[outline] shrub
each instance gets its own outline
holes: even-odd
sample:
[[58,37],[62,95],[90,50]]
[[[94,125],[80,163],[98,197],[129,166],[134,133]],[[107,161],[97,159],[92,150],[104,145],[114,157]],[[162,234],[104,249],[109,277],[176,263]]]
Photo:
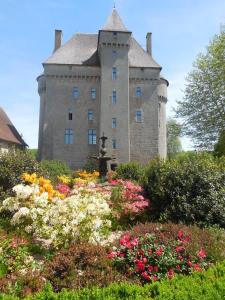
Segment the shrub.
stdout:
[[66,163],[60,161],[54,160],[42,160],[40,163],[41,166],[45,172],[50,178],[53,182],[55,182],[57,178],[57,176],[66,175],[66,176],[70,176],[72,175],[72,171],[71,170]]
[[151,201],[151,208],[150,217],[153,219],[161,219],[162,221],[183,222],[187,224],[191,224],[196,223],[204,225],[209,225],[216,224],[225,227],[225,191],[224,187],[225,179],[225,172],[224,165],[218,160],[207,154],[197,154],[190,157],[185,157],[178,160],[170,160],[165,161],[158,159],[153,160],[146,168],[145,173],[145,177],[143,184],[148,197]]
[[139,236],[137,237],[145,236],[146,232],[155,235],[160,242],[167,244],[176,239],[177,235],[180,230],[184,232],[184,235],[190,236],[190,243],[188,243],[186,248],[191,255],[195,255],[198,250],[202,248],[206,251],[208,259],[213,262],[220,262],[225,260],[225,230],[214,227],[210,228],[205,228],[201,229],[195,225],[193,226],[187,226],[179,224],[165,223],[166,224],[154,223],[146,223],[134,226],[131,232],[130,232],[132,236]]
[[117,176],[118,178],[130,180],[137,181],[137,182],[140,181],[140,180],[143,175],[143,167],[138,163],[134,161],[133,162],[123,163],[125,164],[120,164],[116,169]]
[[201,248],[191,256],[188,246],[190,242],[190,236],[185,235],[183,231],[179,229],[176,238],[168,240],[166,243],[160,238],[153,234],[148,233],[143,236],[132,236],[128,233],[123,236],[120,240],[120,245],[115,249],[109,253],[109,257],[114,261],[118,269],[132,278],[138,278],[141,282],[146,283],[162,280],[164,278],[173,278],[175,274],[188,274],[195,270],[200,271],[207,267],[206,256],[205,250]]
[[[12,150],[7,153],[5,153],[1,154],[0,159],[0,187],[2,188],[2,192],[9,194],[14,186],[21,182],[21,177],[20,177],[23,172],[27,172],[31,173],[35,172],[40,175],[43,174],[43,170],[32,154],[31,154],[27,151],[16,150]],[[2,195],[2,198],[6,196]]]
[[74,244],[67,250],[63,250],[56,255],[53,259],[47,266],[45,271],[46,277],[52,285],[55,291],[59,291],[63,288],[77,288],[94,286],[96,285],[101,287],[115,281],[120,281],[124,277],[112,269],[111,263],[107,256],[106,250],[101,246],[97,245],[85,244]]

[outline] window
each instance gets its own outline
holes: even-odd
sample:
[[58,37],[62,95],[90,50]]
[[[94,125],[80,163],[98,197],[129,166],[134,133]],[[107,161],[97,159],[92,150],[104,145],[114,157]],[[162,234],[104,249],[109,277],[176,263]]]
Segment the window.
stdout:
[[115,57],[117,56],[117,51],[115,50],[112,51],[112,56]]
[[74,87],[73,90],[73,96],[74,98],[78,98],[79,96],[79,92],[78,87]]
[[142,122],[142,111],[138,110],[140,111],[136,111],[136,122]]
[[91,99],[94,100],[96,99],[96,90],[97,89],[93,88],[91,90]]
[[117,126],[117,119],[116,118],[112,118],[112,128],[116,128]]
[[116,80],[117,78],[117,69],[118,68],[114,67],[112,69],[112,80]]
[[117,37],[117,32],[113,32],[113,37]]
[[112,149],[117,149],[117,146],[116,139],[112,139]]
[[88,129],[88,144],[91,145],[96,145],[96,139],[97,141],[96,136],[96,129]]
[[68,112],[68,120],[72,120],[73,118],[73,114],[71,109],[69,109]]
[[136,97],[139,97],[140,98],[142,94],[141,91],[141,87],[137,87],[136,90]]
[[68,66],[68,69],[71,71],[72,70],[72,66],[70,66],[72,65]]
[[117,94],[115,90],[113,90],[112,93],[112,104],[115,105],[117,101]]
[[71,129],[65,129],[64,139],[64,143],[67,144],[73,144],[73,130]]
[[93,121],[93,110],[88,110],[88,121]]

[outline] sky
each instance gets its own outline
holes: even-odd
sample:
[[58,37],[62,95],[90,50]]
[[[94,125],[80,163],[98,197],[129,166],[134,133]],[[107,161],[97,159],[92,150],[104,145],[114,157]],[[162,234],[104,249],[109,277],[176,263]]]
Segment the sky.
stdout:
[[[173,110],[176,106],[176,100],[182,100],[185,84],[185,78],[192,68],[193,63],[200,52],[204,52],[212,37],[220,31],[220,26],[225,23],[225,0],[163,0],[159,1],[147,0],[28,0],[0,0],[0,105],[6,112],[11,120],[30,148],[37,148],[38,141],[39,99],[36,77],[43,72],[42,63],[52,54],[54,43],[54,29],[61,29],[63,33],[63,42],[67,41],[71,36],[78,32],[85,33],[96,33],[102,28],[112,11],[114,4],[126,27],[131,31],[138,42],[145,48],[147,32],[152,32],[153,58],[163,67],[162,72],[163,76],[167,78],[170,83],[168,90],[167,117],[174,117]],[[192,148],[191,140],[183,138],[182,142],[183,148],[187,150]]]

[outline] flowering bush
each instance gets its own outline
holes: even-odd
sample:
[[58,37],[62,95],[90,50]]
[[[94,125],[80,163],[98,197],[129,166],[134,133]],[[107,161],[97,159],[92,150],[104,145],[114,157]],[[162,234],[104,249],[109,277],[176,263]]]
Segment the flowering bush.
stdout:
[[18,271],[22,274],[26,273],[28,269],[34,270],[40,268],[41,266],[28,251],[28,241],[24,238],[14,235],[10,237],[4,232],[0,234],[0,278],[6,275],[6,274],[10,274]]
[[[104,242],[108,234],[111,224],[110,217],[111,211],[107,202],[110,198],[107,194],[95,191],[90,192],[86,188],[74,189],[69,197],[64,198],[65,196],[54,190],[49,180],[42,178],[38,178],[34,175],[24,174],[24,180],[31,185],[20,184],[14,187],[15,196],[4,200],[0,209],[2,211],[8,211],[12,213],[11,225],[19,226],[27,232],[32,234],[36,240],[43,241],[46,246],[46,241],[49,246],[56,247],[65,246],[77,240],[87,240],[93,243]],[[66,188],[60,192],[69,193]]]
[[195,255],[191,255],[186,249],[187,244],[190,242],[190,237],[184,235],[183,231],[179,231],[176,240],[166,244],[157,239],[155,235],[147,234],[142,238],[133,237],[129,234],[126,234],[121,238],[119,247],[114,249],[109,253],[108,257],[114,261],[119,270],[123,270],[129,277],[138,277],[141,282],[151,282],[160,280],[163,278],[167,278],[171,279],[175,274],[187,274],[193,271],[201,271],[207,267],[206,256],[204,249],[199,249]]
[[100,175],[98,171],[88,172],[85,170],[78,170],[75,174],[76,179],[75,177],[74,181],[75,183],[84,182],[82,183],[91,182],[95,182],[99,176]]
[[111,200],[111,204],[113,208],[116,212],[118,218],[120,218],[124,216],[129,216],[132,218],[141,213],[149,206],[149,200],[145,198],[142,194],[143,192],[142,187],[130,181],[119,179],[117,180],[111,180],[110,183],[114,188],[112,190]]

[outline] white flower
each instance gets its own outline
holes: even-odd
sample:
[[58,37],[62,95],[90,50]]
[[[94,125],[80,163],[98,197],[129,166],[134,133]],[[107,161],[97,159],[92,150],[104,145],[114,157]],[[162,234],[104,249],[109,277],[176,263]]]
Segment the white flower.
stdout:
[[12,190],[15,192],[17,197],[21,199],[25,199],[29,198],[30,194],[31,196],[33,192],[33,188],[32,187],[27,185],[20,184],[15,186],[14,186]]

